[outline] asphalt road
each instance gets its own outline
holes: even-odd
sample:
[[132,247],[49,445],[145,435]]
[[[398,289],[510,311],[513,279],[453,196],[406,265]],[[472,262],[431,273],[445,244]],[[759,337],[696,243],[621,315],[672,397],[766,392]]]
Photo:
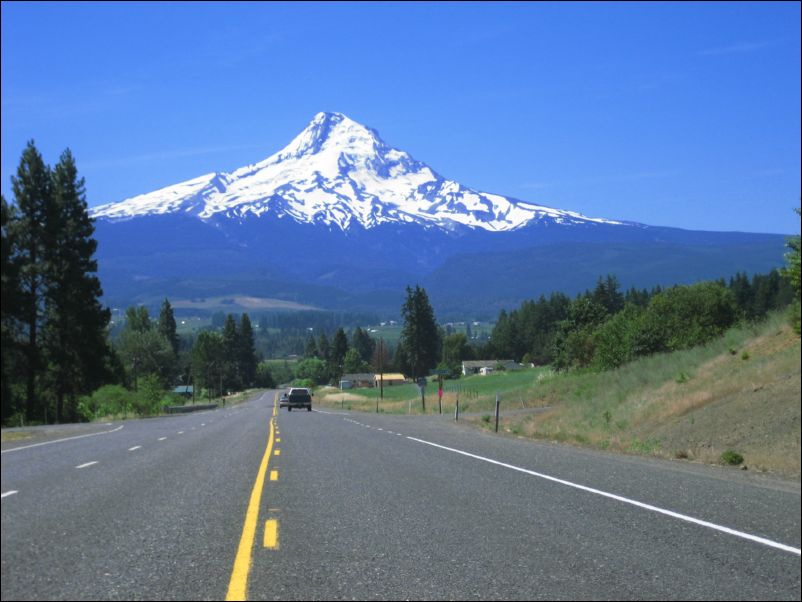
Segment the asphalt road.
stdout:
[[222,599],[246,594],[249,599],[800,599],[800,485],[735,470],[613,455],[492,435],[459,426],[438,417],[397,417],[371,414],[296,411],[274,414],[274,392],[237,406],[209,412],[105,425],[88,425],[39,439],[2,444],[2,599]]

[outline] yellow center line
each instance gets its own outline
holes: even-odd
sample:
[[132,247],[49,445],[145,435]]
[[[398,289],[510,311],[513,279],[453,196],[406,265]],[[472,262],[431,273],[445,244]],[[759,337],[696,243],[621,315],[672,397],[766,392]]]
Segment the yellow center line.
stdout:
[[275,417],[277,413],[277,395],[274,399],[273,413],[269,425],[269,436],[267,446],[261,462],[249,501],[242,532],[229,583],[226,600],[247,600],[247,583],[252,561],[252,552],[258,520],[259,508],[267,470],[275,439]]
[[274,519],[268,519],[265,524],[265,529],[263,543],[263,547],[269,549],[279,549],[278,534],[279,529],[278,524],[278,520]]

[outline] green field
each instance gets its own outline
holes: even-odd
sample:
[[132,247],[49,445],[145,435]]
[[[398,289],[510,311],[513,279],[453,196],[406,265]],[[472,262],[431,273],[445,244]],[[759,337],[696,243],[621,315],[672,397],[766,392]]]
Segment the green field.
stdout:
[[[495,398],[498,393],[505,407],[524,408],[534,407],[530,393],[537,384],[553,374],[549,368],[531,368],[514,371],[498,372],[485,376],[479,375],[444,381],[444,392],[441,411],[453,413],[459,396],[460,412],[476,412],[491,411],[495,405]],[[322,388],[317,392],[318,402],[333,407],[342,407],[360,411],[376,411],[376,403],[379,399],[379,412],[422,414],[421,391],[416,384],[385,386],[382,400],[378,388],[362,388],[343,391],[330,387]],[[439,411],[438,400],[438,385],[435,377],[431,377],[425,391],[426,413],[435,413]]]

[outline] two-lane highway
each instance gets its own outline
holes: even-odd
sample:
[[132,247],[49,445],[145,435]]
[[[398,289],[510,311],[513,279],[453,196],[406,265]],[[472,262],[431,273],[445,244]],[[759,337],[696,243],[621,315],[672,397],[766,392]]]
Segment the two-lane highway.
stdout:
[[2,492],[19,491],[2,500],[2,599],[223,599],[481,599],[800,599],[800,485],[735,471],[594,452],[503,437],[459,427],[436,417],[405,417],[338,412],[275,412],[273,392],[234,408],[186,416],[126,422],[122,430],[3,454]]

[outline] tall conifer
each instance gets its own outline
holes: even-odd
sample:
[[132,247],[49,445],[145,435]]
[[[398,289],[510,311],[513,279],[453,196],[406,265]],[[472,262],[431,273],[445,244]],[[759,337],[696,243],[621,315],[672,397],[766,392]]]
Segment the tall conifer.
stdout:
[[399,348],[403,351],[404,367],[414,377],[426,376],[430,370],[436,366],[438,361],[440,348],[440,334],[434,317],[434,313],[425,290],[416,284],[414,291],[407,286],[407,298],[402,308],[402,314],[404,321]]
[[25,360],[23,370],[25,377],[25,413],[28,420],[44,417],[45,412],[37,393],[37,382],[41,374],[43,364],[39,344],[40,327],[43,319],[46,270],[46,226],[52,218],[52,198],[50,192],[50,170],[31,139],[24,150],[15,176],[11,178],[15,204],[17,208],[17,219],[12,223],[13,235],[16,245],[15,254],[19,260],[20,269],[19,273],[21,299],[20,316],[25,342],[23,346]]
[[97,263],[94,257],[97,246],[94,236],[94,224],[89,216],[85,195],[84,178],[79,178],[72,152],[66,149],[52,173],[51,186],[53,220],[47,224],[48,253],[45,304],[46,319],[43,350],[48,362],[48,377],[56,397],[56,420],[61,421],[76,409],[78,395],[91,392],[105,380],[106,362],[109,352],[106,340],[106,331],[110,318],[110,311],[101,305],[102,289],[97,274]]

